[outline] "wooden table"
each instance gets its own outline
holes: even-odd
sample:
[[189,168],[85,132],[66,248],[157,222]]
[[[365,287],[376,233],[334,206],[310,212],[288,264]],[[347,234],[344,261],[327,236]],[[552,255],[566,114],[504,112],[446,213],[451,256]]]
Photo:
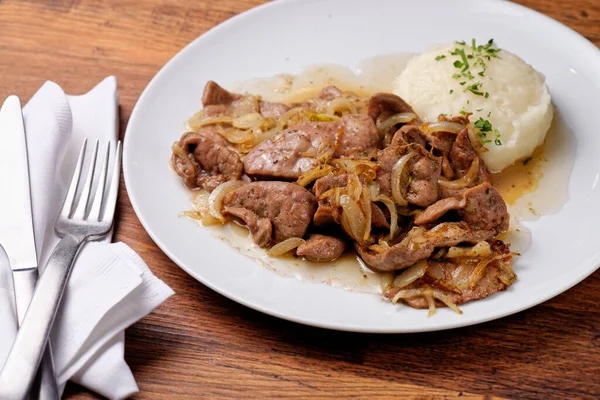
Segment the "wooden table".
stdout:
[[[154,272],[178,293],[172,299],[126,331],[126,357],[141,388],[138,398],[263,398],[267,397],[324,398],[482,398],[497,397],[520,398],[600,398],[600,270],[569,291],[533,309],[486,324],[444,332],[408,335],[372,335],[335,332],[307,327],[269,317],[230,301],[189,277],[159,250],[139,223],[122,184],[118,208],[116,239],[127,243],[144,258]],[[190,41],[219,23],[262,2],[258,0],[145,0],[0,0],[0,99],[15,93],[27,101],[47,78],[58,82],[69,94],[83,93],[111,73],[118,77],[121,112],[121,135],[139,94],[161,66]],[[600,0],[521,0],[517,1],[557,19],[600,45]],[[86,389],[69,384],[67,398],[94,398]]]

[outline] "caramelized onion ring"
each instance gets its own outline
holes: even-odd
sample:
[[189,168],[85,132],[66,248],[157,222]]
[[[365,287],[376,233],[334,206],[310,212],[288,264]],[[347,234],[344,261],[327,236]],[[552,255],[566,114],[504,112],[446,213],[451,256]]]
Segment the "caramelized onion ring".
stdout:
[[208,200],[209,213],[215,218],[222,222],[225,222],[225,219],[221,212],[223,200],[225,195],[242,186],[245,184],[243,181],[230,181],[223,183],[216,187],[209,197]]
[[408,203],[404,196],[403,191],[401,187],[402,181],[402,175],[405,168],[408,162],[414,155],[414,153],[409,153],[404,155],[397,161],[392,170],[391,175],[391,180],[392,196],[394,200],[398,205],[407,207]]
[[283,255],[296,248],[306,241],[301,238],[293,237],[285,240],[275,245],[267,251],[267,255],[271,257],[277,257]]

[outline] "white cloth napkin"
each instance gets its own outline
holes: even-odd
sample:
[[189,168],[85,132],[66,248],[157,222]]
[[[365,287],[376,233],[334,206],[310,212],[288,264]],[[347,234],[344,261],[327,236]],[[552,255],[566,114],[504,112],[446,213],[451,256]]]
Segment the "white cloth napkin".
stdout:
[[[78,257],[51,335],[51,340],[58,382],[62,391],[67,380],[72,380],[108,398],[118,399],[127,397],[139,391],[134,378],[124,359],[124,329],[151,312],[174,293],[167,285],[154,276],[142,259],[124,243],[110,244],[110,237],[104,241],[87,243]],[[59,238],[54,232],[53,225],[64,198],[83,139],[87,137],[90,145],[97,139],[101,140],[99,156],[104,154],[108,140],[116,142],[119,122],[116,77],[108,77],[89,92],[81,96],[67,96],[56,83],[46,82],[23,109],[28,144],[33,215],[40,268],[40,273]],[[0,366],[4,363],[16,334],[17,325],[11,272],[5,255],[0,250]]]

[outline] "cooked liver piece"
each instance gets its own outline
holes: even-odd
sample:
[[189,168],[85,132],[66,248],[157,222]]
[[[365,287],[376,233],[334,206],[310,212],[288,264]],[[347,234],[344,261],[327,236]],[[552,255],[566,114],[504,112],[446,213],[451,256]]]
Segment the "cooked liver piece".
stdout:
[[392,139],[391,146],[403,146],[414,143],[418,144],[424,147],[426,146],[427,142],[425,135],[417,126],[413,125],[404,125],[395,133]]
[[216,133],[213,128],[202,128],[198,133],[192,132],[188,132],[180,139],[179,144],[183,149],[193,157],[196,170],[195,176],[183,177],[188,187],[193,188],[199,187],[211,192],[220,184],[230,180],[239,180],[243,172],[243,165],[240,160],[238,154],[228,146],[226,140]]
[[355,157],[368,158],[375,155],[379,148],[380,138],[374,123],[368,116],[360,114],[351,114],[343,117],[340,121],[342,125],[342,130],[340,139],[336,149],[335,157]]
[[[268,241],[263,236],[263,231],[260,235],[256,234],[262,238],[255,243],[262,246],[271,243],[277,243],[292,237],[303,237],[311,221],[316,209],[316,202],[313,194],[301,186],[291,183],[274,181],[251,182],[225,195],[223,211],[224,215],[233,215],[245,221],[250,226],[256,220],[257,224],[262,219],[268,219],[272,225],[272,234]],[[248,213],[239,211],[244,208]]]
[[[449,154],[449,159],[457,179],[466,175],[473,161],[478,157],[477,153],[474,149],[468,135],[468,130],[465,128],[458,134]],[[472,186],[480,184],[484,182],[489,182],[491,178],[490,172],[483,161],[480,160],[478,175]]]
[[341,213],[340,207],[331,205],[328,199],[320,199],[321,195],[329,190],[338,187],[345,187],[348,183],[348,174],[340,174],[338,175],[328,175],[316,180],[313,187],[313,192],[318,202],[318,207],[313,220],[315,226],[320,227],[335,223],[340,221]]
[[486,183],[470,189],[464,193],[465,207],[458,211],[459,217],[475,229],[494,229],[499,233],[507,231],[509,226],[509,216],[506,204],[498,191],[490,183]]
[[236,117],[251,113],[259,113],[266,118],[278,119],[283,114],[291,108],[289,106],[281,103],[274,103],[262,101],[259,96],[247,95],[243,95],[232,93],[223,88],[213,81],[209,81],[205,86],[202,98],[204,114],[207,117],[228,116],[232,116]]
[[379,152],[377,157],[380,168],[377,179],[382,193],[388,196],[392,196],[391,181],[391,173],[394,166],[399,159],[410,151],[416,153],[408,162],[406,168],[409,168],[410,180],[406,193],[406,199],[409,203],[424,207],[429,206],[437,200],[439,195],[438,185],[438,181],[441,174],[441,159],[432,155],[419,145],[411,145],[407,146],[389,146]]
[[255,244],[261,247],[265,247],[269,245],[271,241],[273,228],[270,218],[260,218],[255,212],[243,207],[229,207],[223,212],[227,215],[233,216],[242,220],[246,225],[250,233]]
[[312,122],[299,124],[276,135],[252,149],[243,159],[244,166],[247,174],[257,177],[270,178],[296,179],[310,168],[316,164],[318,156],[324,153],[333,151],[335,157],[370,157],[378,150],[379,136],[372,120],[364,115],[347,115],[338,121],[332,122]]
[[346,247],[343,241],[335,237],[318,234],[311,234],[306,242],[297,248],[296,254],[305,258],[310,261],[319,262],[325,262],[332,261],[340,257],[343,253]]
[[204,89],[202,97],[202,101],[203,107],[210,105],[226,105],[230,104],[234,101],[242,97],[241,95],[235,94],[232,93],[223,88],[215,82],[211,80],[207,82]]
[[389,229],[390,225],[385,215],[382,210],[377,204],[373,203],[371,203],[372,221],[372,226],[376,227]]
[[278,103],[274,103],[266,102],[261,100],[259,103],[260,113],[263,117],[267,118],[278,119],[286,112],[291,108],[284,104]]
[[[455,304],[459,305],[474,300],[485,298],[501,290],[505,289],[506,286],[499,278],[500,273],[498,261],[488,264],[484,274],[474,287],[465,289],[458,293],[451,291],[440,285],[426,278],[428,284],[432,287],[448,296]],[[435,262],[443,272],[447,280],[451,280],[460,266],[449,262]],[[407,304],[412,307],[420,309],[424,309],[428,308],[427,301],[422,296],[403,300]],[[397,294],[400,289],[396,287],[392,287],[384,292],[383,296],[391,299]],[[414,287],[418,287],[421,283],[417,283],[403,289],[410,289]],[[436,306],[445,306],[443,302],[436,301]]]
[[437,247],[450,247],[464,242],[473,244],[493,238],[497,233],[493,230],[473,230],[464,222],[451,222],[439,224],[429,231],[422,228],[413,228],[402,241],[394,245],[388,250],[383,253],[375,253],[371,251],[363,246],[356,244],[357,251],[365,263],[372,269],[382,271],[392,271],[408,267],[420,260],[429,258],[433,252]]
[[[378,93],[370,97],[367,108],[368,115],[375,120],[381,116],[390,116],[399,113],[415,113],[411,106],[398,96],[390,93]],[[413,122],[416,124],[422,124],[421,120],[418,118]]]
[[486,183],[469,189],[465,191],[461,198],[451,197],[440,200],[428,207],[415,218],[415,224],[422,225],[433,223],[449,211],[454,210],[458,210],[459,217],[470,225],[473,229],[494,229],[499,233],[508,230],[509,216],[506,205],[499,192],[490,183]]
[[443,216],[448,212],[452,210],[457,210],[464,207],[466,202],[462,199],[455,197],[449,197],[440,200],[431,205],[417,215],[414,221],[415,225],[424,225],[429,224],[434,222]]

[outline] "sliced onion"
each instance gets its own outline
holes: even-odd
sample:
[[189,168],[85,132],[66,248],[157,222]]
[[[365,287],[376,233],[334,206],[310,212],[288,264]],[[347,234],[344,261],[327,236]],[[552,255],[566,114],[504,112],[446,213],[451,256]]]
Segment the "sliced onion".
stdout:
[[419,297],[423,296],[424,292],[425,291],[421,288],[417,288],[419,289],[414,289],[400,290],[392,299],[392,303],[395,304],[401,299],[407,299]]
[[302,107],[295,107],[285,112],[278,120],[277,125],[282,129],[288,125],[289,120],[293,117],[299,114],[304,112],[306,110]]
[[380,239],[377,244],[376,244],[369,246],[369,249],[375,252],[380,254],[384,253],[390,249],[389,243],[384,240]]
[[204,214],[200,220],[201,224],[204,226],[210,226],[214,225],[221,224],[221,221],[218,219],[209,214]]
[[446,258],[464,258],[468,257],[472,258],[479,257],[485,257],[491,255],[491,250],[490,245],[487,241],[482,241],[471,247],[450,247],[446,255]]
[[392,115],[385,119],[376,121],[377,128],[379,132],[387,132],[389,129],[398,124],[405,124],[410,122],[417,118],[414,113],[406,112],[404,113],[399,113]]
[[363,240],[366,241],[368,240],[371,234],[372,222],[372,213],[371,202],[370,191],[363,189],[362,192],[362,204],[366,221],[365,222],[365,231],[363,236]]
[[333,172],[334,167],[330,165],[315,165],[307,171],[300,176],[296,182],[299,185],[304,187],[312,182]]
[[410,267],[405,271],[401,274],[396,277],[393,284],[396,287],[403,288],[409,285],[424,276],[426,272],[428,265],[427,261],[422,260]]
[[350,195],[353,200],[360,201],[363,189],[363,186],[357,174],[350,174],[349,176],[348,183],[346,187],[346,194]]
[[366,224],[366,219],[358,203],[349,196],[344,194],[340,199],[340,204],[343,210],[341,218],[342,226],[348,235],[357,241],[361,243],[364,241],[365,232],[367,227]]
[[276,125],[270,129],[254,136],[252,143],[254,146],[270,139],[282,131],[287,126],[290,119],[298,114],[303,113],[305,109],[302,107],[295,107],[285,112],[278,120]]
[[[318,200],[321,200],[326,198],[331,197],[335,195],[336,199],[338,199],[341,191],[341,189],[340,187],[336,187],[326,191],[320,195]],[[339,200],[336,200],[336,203],[340,201]]]
[[329,102],[328,108],[327,110],[327,114],[334,115],[338,112],[342,115],[344,110],[348,111],[352,114],[356,114],[357,110],[355,105],[347,99],[343,97],[337,97]]
[[393,273],[382,273],[381,276],[380,280],[381,284],[381,288],[385,291],[391,288],[393,283],[394,277]]
[[484,275],[486,267],[491,263],[495,261],[504,259],[512,256],[512,254],[502,254],[482,259],[477,265],[473,271],[469,280],[469,286],[472,290]]
[[196,176],[196,167],[193,161],[188,157],[188,153],[177,143],[179,142],[174,142],[172,146],[172,150],[173,154],[171,162],[172,166],[179,175],[186,179],[186,183],[191,180],[194,180]]
[[205,191],[201,191],[194,199],[192,203],[194,207],[194,211],[186,211],[181,214],[190,218],[199,221],[202,225],[207,226],[218,224],[221,222],[212,216],[209,212],[209,193]]
[[[370,184],[369,182],[368,188],[370,192],[372,198],[374,199],[379,196],[380,191],[380,187],[378,183],[379,182],[371,182]],[[377,200],[372,200],[375,201]]]
[[472,275],[473,271],[473,265],[468,263],[461,263],[455,270],[450,273],[450,281],[442,283],[443,286],[452,291],[461,294],[465,291],[469,289],[469,281]]
[[434,315],[436,311],[435,301],[433,297],[433,293],[431,289],[429,289],[424,292],[423,296],[427,302],[429,311],[428,312],[428,317],[430,317]]
[[181,213],[180,216],[184,216],[194,220],[200,221],[201,220],[203,215],[202,212],[198,211],[185,211]]
[[208,212],[209,207],[208,205],[208,201],[210,194],[203,190],[198,193],[198,195],[193,199],[192,204],[193,204],[195,209],[199,211],[204,213]]
[[306,241],[301,238],[293,237],[285,240],[275,245],[267,251],[267,255],[271,257],[277,257],[283,255],[296,248]]
[[234,117],[242,116],[248,114],[258,111],[260,108],[260,103],[259,105],[260,98],[259,96],[251,95],[246,95],[241,98],[231,105],[234,105],[233,110]]
[[218,224],[222,223],[219,220],[213,217],[209,214],[203,213],[199,211],[186,211],[181,214],[181,215],[200,222],[203,226],[209,226]]
[[187,124],[189,128],[193,131],[197,132],[200,128],[207,125],[224,124],[233,124],[233,118],[225,116],[218,116],[220,117],[209,118],[201,120],[188,120]]
[[436,132],[448,132],[457,134],[465,128],[465,126],[458,123],[452,122],[444,121],[442,122],[436,122],[426,123],[421,126],[422,131],[430,134]]
[[308,120],[312,122],[327,122],[336,121],[340,119],[341,118],[337,116],[332,114],[314,113],[308,113],[307,116]]
[[429,267],[426,272],[431,277],[437,280],[443,280],[445,276],[444,271],[441,266],[437,263],[434,262],[429,265]]
[[398,215],[395,204],[392,199],[384,195],[380,195],[373,198],[373,201],[383,203],[388,209],[390,213],[390,233],[387,240],[392,240],[398,228]]
[[232,125],[236,128],[246,130],[248,130],[256,127],[262,125],[264,118],[261,114],[254,112],[247,114],[243,115],[232,120]]
[[323,142],[319,147],[317,157],[317,161],[320,163],[325,164],[329,162],[335,153],[336,151],[336,145],[333,143],[327,142]]
[[330,163],[339,169],[352,173],[354,173],[363,178],[363,181],[369,183],[375,180],[377,174],[378,164],[372,161],[368,160],[360,159],[355,159],[339,158],[330,160]]
[[481,143],[481,138],[479,138],[473,124],[469,124],[468,127],[468,135],[471,143],[475,151],[480,154],[485,153],[489,151],[490,150]]
[[441,301],[454,311],[459,314],[462,314],[462,312],[449,296],[442,292],[437,290],[433,290],[433,297]]
[[396,163],[393,168],[391,174],[391,178],[392,196],[394,200],[398,205],[403,206],[409,205],[404,196],[402,188],[401,188],[403,172],[407,163],[414,155],[414,153],[408,153],[400,158]]
[[218,219],[220,221],[224,223],[225,219],[221,212],[222,207],[222,203],[225,195],[240,187],[244,185],[245,183],[241,181],[228,181],[216,187],[210,195],[208,199],[209,212],[213,217]]
[[242,144],[247,143],[253,140],[254,136],[251,131],[247,130],[232,129],[228,129],[219,132],[219,134],[225,138],[229,142],[235,144]]
[[265,141],[270,139],[282,131],[282,128],[278,125],[266,131],[256,135],[253,137],[252,144],[255,146]]
[[338,168],[349,172],[353,172],[360,166],[366,166],[372,168],[377,168],[377,163],[373,161],[361,159],[337,158],[332,160],[331,159],[331,164]]
[[463,177],[453,181],[448,181],[440,180],[438,181],[439,185],[449,189],[457,189],[464,188],[471,184],[476,178],[478,174],[480,162],[477,156],[472,163],[467,173]]
[[[509,286],[513,284],[517,278],[517,277],[512,268],[509,261],[503,259],[499,264],[499,271],[498,278],[501,282],[507,286]],[[519,253],[511,253],[510,256],[517,255]]]

